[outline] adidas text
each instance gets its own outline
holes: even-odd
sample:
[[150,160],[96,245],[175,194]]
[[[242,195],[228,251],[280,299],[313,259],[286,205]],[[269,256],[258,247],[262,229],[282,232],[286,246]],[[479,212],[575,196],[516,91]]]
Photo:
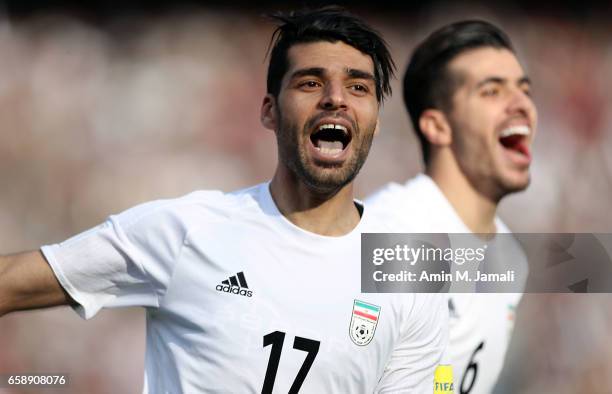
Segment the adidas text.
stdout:
[[252,291],[244,289],[239,288],[241,287],[226,285],[222,285],[220,284],[216,286],[216,290],[222,292],[230,293],[248,297],[252,297]]

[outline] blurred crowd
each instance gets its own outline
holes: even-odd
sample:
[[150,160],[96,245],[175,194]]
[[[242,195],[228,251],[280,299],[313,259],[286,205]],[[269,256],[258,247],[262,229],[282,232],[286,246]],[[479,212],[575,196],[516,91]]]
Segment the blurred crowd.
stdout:
[[[120,15],[101,26],[64,13],[42,13],[15,21],[0,16],[0,146],[0,253],[36,248],[43,244],[54,243],[103,221],[106,217],[143,201],[179,196],[196,189],[232,190],[270,179],[276,160],[274,135],[259,124],[259,109],[265,90],[266,52],[273,26],[257,13],[196,8],[159,15]],[[425,35],[444,23],[466,18],[483,18],[501,25],[512,38],[532,80],[534,97],[539,111],[539,127],[533,153],[532,184],[528,190],[501,203],[501,216],[515,232],[612,232],[612,25],[525,14],[512,9],[466,8],[426,8],[414,14],[362,14],[387,38],[398,66],[398,79],[394,83],[394,95],[382,108],[381,129],[356,187],[360,198],[389,181],[403,182],[421,169],[420,152],[402,103],[401,75],[412,49]],[[105,311],[91,321],[85,323],[67,308],[42,312],[13,314],[0,319],[0,372],[68,372],[71,382],[65,393],[125,393],[141,391],[144,354],[144,313],[140,310]],[[504,392],[612,393],[612,351],[607,349],[612,335],[607,328],[612,324],[612,294],[596,295],[525,295],[517,316],[517,329],[500,390]],[[35,391],[0,389],[0,392],[15,393]]]

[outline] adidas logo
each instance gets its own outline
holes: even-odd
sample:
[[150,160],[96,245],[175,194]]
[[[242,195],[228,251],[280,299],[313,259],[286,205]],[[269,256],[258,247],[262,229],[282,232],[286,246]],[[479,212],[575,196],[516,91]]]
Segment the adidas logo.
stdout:
[[217,291],[235,294],[248,297],[252,297],[253,292],[248,289],[248,285],[245,277],[242,271],[235,275],[228,278],[229,279],[223,280],[220,284],[215,287]]

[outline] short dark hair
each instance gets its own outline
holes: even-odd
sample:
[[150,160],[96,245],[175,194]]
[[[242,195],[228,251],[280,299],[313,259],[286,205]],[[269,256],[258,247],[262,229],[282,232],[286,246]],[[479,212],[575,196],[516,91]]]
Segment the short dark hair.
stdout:
[[268,16],[280,23],[272,35],[270,58],[267,77],[267,92],[277,97],[280,91],[282,79],[289,68],[288,59],[288,52],[291,47],[297,44],[324,41],[333,43],[339,41],[343,42],[370,56],[374,64],[374,74],[376,86],[376,96],[379,103],[387,96],[391,94],[390,78],[394,76],[395,65],[387,45],[381,35],[362,20],[339,6],[327,6],[322,8],[312,10],[306,9],[287,13],[277,12]]
[[447,112],[451,110],[453,93],[461,81],[451,74],[448,69],[448,64],[461,53],[473,49],[484,47],[490,47],[509,50],[514,52],[510,39],[502,30],[490,23],[480,20],[468,20],[447,25],[435,31],[416,48],[412,55],[403,80],[403,91],[404,101],[411,118],[414,129],[420,141],[425,165],[429,163],[429,143],[421,131],[419,124],[420,115],[427,109],[434,108]]

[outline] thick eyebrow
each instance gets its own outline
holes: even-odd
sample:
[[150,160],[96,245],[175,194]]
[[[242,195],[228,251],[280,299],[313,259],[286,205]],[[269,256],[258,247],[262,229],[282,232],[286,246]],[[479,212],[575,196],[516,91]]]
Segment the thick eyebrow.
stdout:
[[[477,89],[485,85],[491,83],[500,84],[504,84],[508,81],[507,80],[506,78],[498,77],[488,77],[478,83],[476,86]],[[517,85],[525,85],[523,84],[531,85],[531,81],[529,77],[525,76],[523,76],[518,80]]]
[[518,85],[522,85],[526,84],[530,86],[532,85],[531,79],[527,76],[523,76],[523,77],[519,79],[518,84]]
[[350,78],[359,79],[363,79],[368,80],[375,81],[375,78],[373,74],[369,72],[361,70],[355,69],[347,69],[346,71]]
[[477,83],[476,88],[477,89],[485,85],[492,83],[498,84],[502,84],[506,83],[507,79],[506,78],[498,77],[489,77],[484,79]]
[[292,73],[290,79],[293,79],[301,77],[308,76],[323,77],[325,73],[325,69],[318,67],[312,67],[310,68],[298,69]]
[[[300,78],[306,76],[312,76],[322,78],[325,76],[326,72],[324,68],[318,67],[309,67],[311,68],[298,69],[292,73],[290,79]],[[375,78],[373,74],[369,72],[361,70],[347,68],[345,71],[350,78],[359,79],[364,79],[368,80],[375,81]]]

